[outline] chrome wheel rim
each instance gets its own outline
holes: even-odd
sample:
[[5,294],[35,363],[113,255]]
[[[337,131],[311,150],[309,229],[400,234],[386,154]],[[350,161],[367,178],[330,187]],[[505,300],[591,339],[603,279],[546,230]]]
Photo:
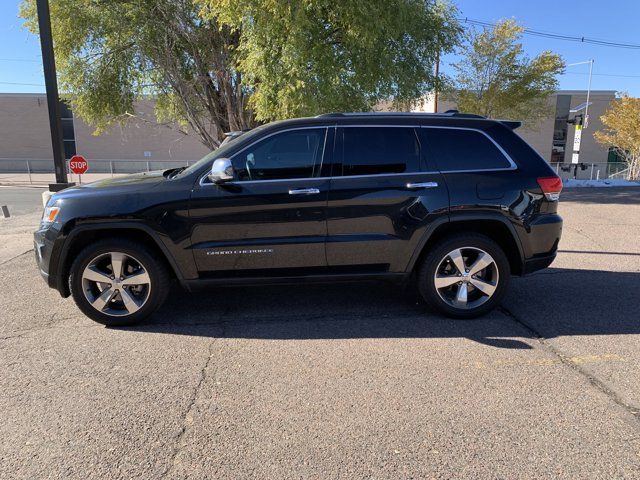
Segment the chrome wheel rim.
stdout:
[[112,316],[124,316],[133,314],[145,305],[149,298],[151,290],[151,281],[147,270],[140,261],[130,255],[120,252],[109,252],[97,256],[89,262],[82,273],[82,286],[85,297],[91,306],[99,312]]
[[494,295],[498,285],[499,277],[498,267],[493,257],[483,250],[475,247],[463,247],[450,251],[440,262],[434,276],[434,283],[437,293],[443,301],[454,308],[466,310],[476,308],[484,304]]

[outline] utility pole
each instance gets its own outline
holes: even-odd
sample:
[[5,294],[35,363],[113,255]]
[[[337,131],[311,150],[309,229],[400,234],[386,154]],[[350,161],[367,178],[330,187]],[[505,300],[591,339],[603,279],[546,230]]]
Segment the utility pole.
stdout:
[[66,169],[58,90],[50,18],[48,0],[37,0],[37,9],[40,39],[48,107],[49,118],[55,173],[55,183],[49,185],[49,191],[56,192],[75,184],[68,182]]
[[434,113],[438,113],[438,89],[440,61],[440,51],[439,46],[436,54],[435,77],[436,82],[434,96]]

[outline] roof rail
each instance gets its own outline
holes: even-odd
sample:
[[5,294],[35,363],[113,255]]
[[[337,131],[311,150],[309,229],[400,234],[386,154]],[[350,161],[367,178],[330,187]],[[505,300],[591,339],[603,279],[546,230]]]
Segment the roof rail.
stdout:
[[468,118],[475,118],[482,119],[487,118],[480,115],[465,113],[461,113],[456,110],[447,110],[449,111],[436,113],[422,112],[335,112],[317,115],[316,118],[331,118],[357,116],[414,116],[445,117]]
[[[378,117],[390,116],[445,117],[476,119],[487,119],[487,117],[480,115],[468,113],[461,113],[457,110],[452,109],[444,112],[431,113],[425,112],[335,112],[318,115],[314,118],[328,118],[353,117],[358,116],[368,117],[380,116]],[[519,128],[523,123],[519,121],[505,120],[496,119],[495,121],[504,125],[512,130]]]

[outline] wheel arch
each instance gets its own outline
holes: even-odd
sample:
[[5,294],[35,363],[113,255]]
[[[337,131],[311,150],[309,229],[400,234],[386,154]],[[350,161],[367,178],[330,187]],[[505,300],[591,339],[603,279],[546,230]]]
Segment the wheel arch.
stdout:
[[61,251],[57,266],[57,278],[58,282],[57,289],[64,298],[70,295],[68,280],[71,266],[76,255],[83,249],[95,241],[109,238],[130,240],[148,247],[164,262],[171,277],[177,279],[182,282],[183,278],[175,260],[164,244],[155,236],[153,231],[145,225],[137,224],[119,224],[103,223],[105,224],[85,225],[77,226],[70,231]]
[[408,266],[407,271],[412,273],[421,263],[428,251],[442,239],[449,236],[466,232],[486,235],[500,246],[507,256],[512,274],[517,275],[523,275],[524,255],[521,243],[513,225],[506,219],[500,217],[470,216],[451,217],[450,221],[439,224],[432,232],[424,237],[419,247],[414,254]]

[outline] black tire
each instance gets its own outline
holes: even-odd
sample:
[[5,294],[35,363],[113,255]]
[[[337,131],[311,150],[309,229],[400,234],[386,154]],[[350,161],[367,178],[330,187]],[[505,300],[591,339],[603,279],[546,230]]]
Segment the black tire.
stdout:
[[[165,300],[170,289],[170,277],[164,263],[160,260],[155,258],[144,246],[128,240],[106,239],[90,245],[81,251],[74,261],[70,269],[69,285],[72,296],[79,309],[88,317],[97,322],[107,326],[122,326],[135,324],[147,318],[159,308]],[[93,307],[85,294],[82,275],[88,265],[97,258],[111,252],[120,252],[131,258],[126,260],[131,263],[131,259],[145,270],[149,277],[148,292],[141,307],[132,313],[128,313],[128,309],[123,309],[121,314],[115,315],[104,313]]]
[[[504,252],[498,244],[485,235],[473,233],[457,234],[444,238],[428,252],[418,270],[418,287],[421,295],[427,303],[441,313],[451,318],[464,319],[476,318],[489,312],[500,304],[506,293],[511,275],[509,262]],[[435,278],[437,270],[444,267],[442,262],[448,261],[448,254],[460,248],[465,252],[480,250],[486,252],[493,258],[497,275],[495,290],[492,295],[481,304],[475,307],[471,307],[472,303],[466,308],[456,307],[443,298],[448,290],[444,289],[439,293],[435,285]],[[479,299],[483,297],[482,292],[469,285],[470,294],[475,294]],[[449,287],[450,291],[459,287],[460,281],[455,285]],[[466,282],[470,281],[467,276]]]

